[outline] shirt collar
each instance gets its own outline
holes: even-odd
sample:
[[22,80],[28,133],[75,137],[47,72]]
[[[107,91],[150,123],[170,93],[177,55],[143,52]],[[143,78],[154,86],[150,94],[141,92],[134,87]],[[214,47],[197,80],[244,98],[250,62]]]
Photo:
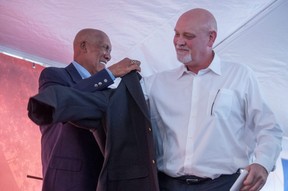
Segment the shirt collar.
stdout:
[[83,79],[90,77],[91,75],[85,68],[75,61],[72,61],[72,63],[82,78]]
[[208,68],[209,69],[215,73],[219,75],[220,75],[222,74],[221,69],[221,61],[219,57],[216,53],[214,53],[214,57],[211,63]]
[[[207,73],[209,71],[211,71],[215,73],[216,74],[220,75],[222,74],[221,69],[221,61],[218,55],[215,52],[214,57],[211,63],[208,67],[208,68],[203,69],[199,71],[199,75]],[[177,68],[176,74],[177,79],[184,75],[184,73],[193,73],[189,71],[188,71],[186,66],[183,63],[181,66]]]
[[178,79],[182,77],[185,73],[189,73],[191,71],[188,71],[186,66],[182,63],[180,67],[176,68],[176,79]]

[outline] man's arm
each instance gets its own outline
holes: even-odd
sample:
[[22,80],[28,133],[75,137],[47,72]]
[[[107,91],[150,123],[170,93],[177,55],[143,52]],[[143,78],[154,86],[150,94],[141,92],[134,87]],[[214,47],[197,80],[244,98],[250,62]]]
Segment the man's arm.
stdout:
[[76,121],[81,120],[85,120],[95,121],[101,119],[103,115],[106,110],[108,103],[109,95],[113,90],[98,91],[93,93],[86,92],[82,92],[78,90],[69,87],[59,86],[50,86],[44,90],[36,95],[30,98],[28,104],[28,115],[30,119],[38,125],[42,125],[60,122]]
[[[100,71],[88,78],[82,80],[78,80],[74,85],[68,83],[76,76],[80,77],[80,76],[76,69],[68,71],[68,69],[60,68],[45,68],[41,73],[39,80],[39,92],[50,86],[55,85],[69,86],[82,91],[88,92],[92,92],[102,90],[114,83],[114,79],[118,77],[122,77],[130,72],[134,70],[140,71],[140,61],[132,60],[128,58],[125,58],[120,61],[112,65],[106,69]],[[110,77],[112,73],[113,77]],[[109,71],[111,72],[109,75]]]

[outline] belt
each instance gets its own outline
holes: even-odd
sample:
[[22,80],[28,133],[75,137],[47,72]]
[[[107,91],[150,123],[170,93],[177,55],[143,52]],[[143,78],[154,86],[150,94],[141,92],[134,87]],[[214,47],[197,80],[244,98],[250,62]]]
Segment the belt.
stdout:
[[203,183],[207,181],[212,180],[211,178],[204,178],[192,175],[188,175],[177,177],[171,177],[165,174],[166,173],[158,172],[158,174],[159,178],[163,178],[177,180],[187,184],[198,184]]
[[187,183],[185,184],[194,184],[203,183],[207,181],[212,180],[211,178],[204,178],[192,175],[184,175],[186,176],[176,177],[175,178],[175,179],[185,182]]

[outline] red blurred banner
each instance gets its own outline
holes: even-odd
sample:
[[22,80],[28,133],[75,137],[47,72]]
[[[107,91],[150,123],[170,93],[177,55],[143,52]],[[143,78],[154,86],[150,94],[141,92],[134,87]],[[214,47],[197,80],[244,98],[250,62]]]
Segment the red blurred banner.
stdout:
[[40,132],[38,126],[33,123],[27,116],[27,104],[29,97],[37,93],[38,85],[38,77],[43,68],[42,66],[36,65],[30,62],[11,57],[0,53],[0,82],[1,86],[0,93],[0,169],[0,180],[1,190],[18,191],[37,191],[41,190],[42,181],[32,177],[42,177],[41,167],[40,142]]

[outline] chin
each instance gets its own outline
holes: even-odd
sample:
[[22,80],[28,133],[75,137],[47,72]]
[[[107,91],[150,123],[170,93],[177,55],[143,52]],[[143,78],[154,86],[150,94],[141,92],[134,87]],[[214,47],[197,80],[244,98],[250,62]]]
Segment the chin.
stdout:
[[178,57],[178,61],[184,64],[188,64],[188,63],[192,62],[192,57],[190,56],[186,56],[184,57]]
[[102,66],[98,66],[97,69],[98,72],[104,69],[105,67],[105,65],[100,65]]

